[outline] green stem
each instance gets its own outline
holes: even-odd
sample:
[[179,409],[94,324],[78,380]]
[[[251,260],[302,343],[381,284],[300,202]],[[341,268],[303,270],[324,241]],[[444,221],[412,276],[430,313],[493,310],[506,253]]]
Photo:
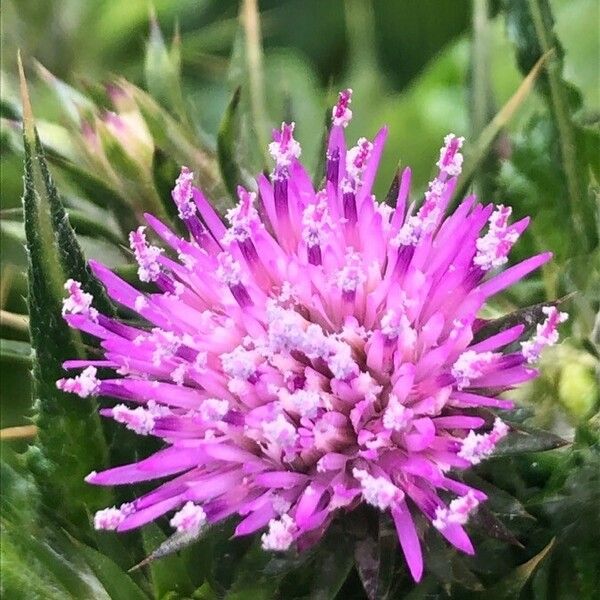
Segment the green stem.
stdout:
[[[471,127],[471,139],[476,140],[486,126],[489,114],[489,96],[490,92],[489,71],[489,41],[490,37],[488,13],[488,0],[472,0],[472,25],[471,62],[471,100],[470,105]],[[475,190],[480,197],[486,195],[485,184],[486,178],[480,174],[474,178]]]
[[500,131],[508,123],[530,94],[543,65],[553,52],[551,51],[542,56],[523,80],[514,94],[503,106],[485,127],[471,146],[470,152],[466,155],[462,175],[462,183],[455,194],[455,198],[459,198],[466,194],[475,172],[483,160],[488,156],[492,143]]
[[373,5],[371,0],[346,0],[345,5],[346,25],[348,34],[350,53],[351,72],[355,73],[366,72],[373,74],[377,74],[376,39],[376,34],[374,18]]
[[472,73],[472,81],[471,134],[474,140],[481,132],[487,123],[488,115],[489,76],[489,37],[488,0],[473,0],[473,12],[472,16],[473,38],[471,49]]
[[[548,63],[547,70],[552,106],[559,134],[559,141],[565,174],[572,220],[572,224],[580,250],[584,251],[588,250],[588,243],[583,215],[579,209],[579,203],[582,197],[577,174],[577,161],[574,136],[565,91],[561,81],[561,62],[559,57],[555,54]],[[540,0],[529,0],[530,11],[540,46],[545,54],[552,48],[550,32],[545,27]]]
[[255,128],[260,148],[265,148],[267,144],[266,139],[266,133],[268,125],[266,113],[264,74],[260,19],[257,0],[242,0],[242,22],[244,30],[245,45],[249,84],[251,110],[255,121]]

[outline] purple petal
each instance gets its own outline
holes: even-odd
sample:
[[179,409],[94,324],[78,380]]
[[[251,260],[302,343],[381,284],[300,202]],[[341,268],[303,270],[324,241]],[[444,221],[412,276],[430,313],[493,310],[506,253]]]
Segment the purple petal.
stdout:
[[475,351],[479,353],[488,351],[492,351],[507,345],[513,342],[519,338],[525,329],[524,325],[517,325],[492,336],[474,345],[469,346],[469,350]]
[[166,513],[175,508],[183,501],[179,496],[176,496],[157,503],[144,509],[135,512],[125,518],[118,527],[117,531],[122,532],[137,528],[150,522],[155,520]]
[[463,527],[457,524],[453,523],[448,525],[443,529],[440,532],[453,546],[469,555],[473,555],[475,551],[469,538]]
[[411,574],[415,582],[420,582],[423,572],[423,557],[420,542],[413,518],[404,500],[391,510],[400,543],[402,549]]
[[89,483],[100,485],[118,485],[155,479],[181,472],[194,466],[203,460],[204,454],[201,449],[182,449],[175,447],[169,447],[139,462],[110,469],[97,473],[90,474],[85,480]]
[[276,517],[276,513],[270,502],[251,513],[238,524],[235,530],[235,536],[241,536],[250,534],[267,525],[270,520]]
[[257,484],[266,487],[284,489],[291,488],[299,484],[305,483],[307,479],[306,475],[289,471],[269,471],[271,472],[262,473],[256,476],[254,479]]
[[194,200],[205,223],[215,239],[218,241],[222,238],[226,230],[225,226],[216,212],[211,205],[206,199],[200,190],[193,188],[193,194]]
[[481,292],[487,298],[492,296],[515,283],[542,265],[549,261],[552,257],[552,253],[546,252],[527,259],[499,274],[481,285]]

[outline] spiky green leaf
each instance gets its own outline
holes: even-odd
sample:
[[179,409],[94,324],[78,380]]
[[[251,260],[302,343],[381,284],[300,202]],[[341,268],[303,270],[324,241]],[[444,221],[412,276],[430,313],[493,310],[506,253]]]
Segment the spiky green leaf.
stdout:
[[88,528],[87,505],[98,506],[108,501],[110,494],[85,484],[83,479],[88,472],[105,464],[107,452],[100,424],[93,401],[62,393],[56,387],[56,381],[65,375],[62,366],[64,360],[84,355],[80,336],[69,328],[61,317],[63,282],[70,277],[80,279],[85,286],[89,286],[102,297],[102,291],[87,270],[84,260],[47,167],[43,151],[35,130],[24,78],[22,74],[22,85],[24,109],[24,179],[23,210],[28,259],[28,298],[30,321],[30,339],[34,354],[33,377],[33,389],[39,445],[47,461],[47,469],[38,473],[49,502],[74,525]]
[[80,282],[85,290],[93,295],[95,307],[102,312],[110,314],[114,313],[114,307],[106,294],[104,287],[92,273],[88,266],[76,236],[47,165],[43,148],[40,140],[36,133],[36,155],[50,211],[52,231],[54,242],[58,251],[58,256],[64,275]]
[[546,316],[542,310],[546,307],[553,306],[557,307],[567,300],[567,297],[552,301],[544,302],[518,309],[500,317],[489,321],[474,334],[474,344],[507,329],[519,325],[524,325],[525,327],[520,339],[526,339],[534,333],[537,325],[545,320]]
[[517,455],[526,452],[541,452],[556,449],[568,445],[568,441],[551,432],[536,428],[506,421],[511,428],[509,433],[498,445],[494,451],[494,456],[498,456]]

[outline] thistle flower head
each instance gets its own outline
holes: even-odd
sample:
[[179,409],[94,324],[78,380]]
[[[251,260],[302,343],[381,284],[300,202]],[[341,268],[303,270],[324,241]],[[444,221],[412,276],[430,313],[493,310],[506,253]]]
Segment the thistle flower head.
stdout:
[[239,204],[227,213],[227,226],[193,184],[193,173],[184,167],[171,194],[189,234],[181,238],[150,214],[146,221],[165,249],[149,243],[144,227],[130,234],[141,281],[153,284],[153,292],[139,291],[97,262],[90,265],[115,302],[140,315],[138,325],[100,314],[91,307],[92,299],[76,282],[68,281],[64,313],[70,325],[102,340],[103,360],[67,362],[66,368],[85,367],[79,375],[58,381],[59,388],[83,396],[98,394],[116,399],[114,407],[100,411],[137,434],[160,437],[165,447],[141,461],[90,474],[87,481],[101,486],[162,479],[156,488],[124,507],[101,510],[95,517],[95,527],[128,531],[168,513],[176,531],[196,531],[237,514],[236,536],[261,531],[263,548],[274,551],[305,547],[321,535],[335,516],[364,503],[392,514],[411,574],[417,580],[422,576],[423,562],[415,518],[419,512],[453,545],[469,554],[474,551],[464,526],[486,494],[459,481],[454,474],[488,457],[509,429],[499,417],[492,423],[478,408],[505,409],[511,405],[498,394],[536,375],[527,363],[537,359],[543,346],[556,342],[556,327],[565,317],[551,307],[533,339],[522,344],[522,353],[508,350],[524,331],[520,325],[474,341],[484,322],[476,316],[488,298],[517,282],[549,259],[548,253],[532,257],[502,272],[498,272],[528,221],[509,224],[510,208],[478,205],[468,196],[450,215],[448,209],[462,165],[462,138],[447,135],[437,165],[439,169],[418,209],[407,208],[411,174],[407,168],[400,179],[394,209],[378,204],[371,192],[387,132],[383,128],[372,141],[362,138],[348,150],[343,134],[350,118],[351,90],[344,90],[333,110],[324,187],[316,190],[299,159],[301,149],[294,137],[294,124],[282,124],[269,147],[275,165],[271,177],[258,176],[256,193],[239,188]]
[[130,91],[116,83],[111,83],[106,86],[106,94],[112,105],[112,110],[102,110],[92,122],[81,119],[81,131],[85,150],[93,156],[99,157],[104,154],[102,138],[106,137],[116,144],[134,161],[145,169],[151,168],[154,149],[154,141],[146,123]]

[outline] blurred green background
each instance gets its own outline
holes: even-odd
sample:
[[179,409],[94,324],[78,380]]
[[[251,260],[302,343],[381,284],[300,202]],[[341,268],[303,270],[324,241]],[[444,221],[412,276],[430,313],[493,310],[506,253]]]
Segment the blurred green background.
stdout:
[[[262,0],[260,6],[264,58],[265,110],[254,141],[265,142],[269,128],[284,118],[295,118],[305,160],[313,170],[317,167],[326,110],[342,85],[354,88],[354,117],[348,136],[373,135],[383,122],[390,126],[390,135],[377,185],[378,194],[384,193],[398,163],[413,166],[417,191],[424,189],[444,134],[451,131],[467,137],[466,155],[477,152],[476,143],[483,128],[518,88],[531,65],[536,46],[535,31],[521,20],[527,1],[379,0],[372,2],[360,0]],[[68,90],[48,82],[34,62],[39,61],[50,73],[95,101],[96,116],[113,107],[100,86],[120,76],[149,91],[169,109],[169,89],[161,88],[160,51],[149,42],[150,20],[147,0],[82,2],[78,0],[54,0],[43,4],[32,0],[4,0],[2,15],[2,103],[3,115],[1,191],[2,308],[11,313],[2,323],[2,339],[27,341],[27,332],[13,315],[26,313],[23,236],[18,210],[22,189],[21,155],[14,141],[14,120],[19,118],[16,76],[16,50],[22,49],[35,112],[43,138],[71,161],[78,152],[72,111],[80,109]],[[543,248],[554,250],[559,260],[540,277],[523,284],[519,300],[537,301],[577,290],[584,291],[575,302],[577,313],[569,326],[577,332],[576,349],[591,334],[597,305],[598,280],[577,270],[597,241],[592,221],[597,207],[597,190],[588,176],[579,184],[578,210],[588,226],[588,244],[563,223],[572,222],[574,206],[564,182],[551,98],[545,81],[519,104],[519,108],[478,155],[480,168],[471,185],[489,201],[512,202],[518,215],[533,213],[535,223],[516,255]],[[243,58],[245,43],[238,2],[209,0],[155,1],[153,9],[168,47],[171,36],[176,34],[183,111],[208,154],[215,153],[216,134],[234,89],[253,79]],[[561,49],[561,84],[582,94],[569,116],[578,128],[584,128],[590,165],[595,161],[600,104],[598,8],[597,0],[552,0],[550,4]],[[56,170],[67,204],[78,206],[89,219],[105,221],[110,231],[81,237],[86,252],[115,266],[128,262],[128,255],[118,248],[122,233],[101,205],[86,203],[86,192]],[[3,427],[24,423],[28,405],[28,362],[13,347],[3,354],[0,394]],[[246,143],[247,173],[261,168],[262,153],[249,151]],[[591,407],[597,392],[592,390],[581,411]],[[591,364],[593,359],[576,355],[576,363]],[[587,381],[594,381],[593,373],[581,368]],[[170,111],[181,121],[182,111]],[[511,307],[509,297],[500,311]],[[151,169],[157,170],[156,151]],[[172,171],[162,165],[164,177]]]
[[[300,588],[324,598],[365,598],[359,581],[365,576],[347,543],[380,543],[378,563],[392,597],[586,599],[598,591],[600,567],[600,391],[600,2],[589,0],[155,0],[152,7],[147,0],[4,0],[2,7],[0,120],[0,377],[2,569],[13,598],[137,598],[188,599],[289,597]],[[67,258],[56,249],[57,229],[43,232],[42,277],[32,338],[47,377],[38,376],[35,408],[30,399],[32,355],[28,329],[27,260],[21,203],[23,166],[22,113],[17,74],[17,49],[21,50],[37,127],[54,178],[85,256],[102,260],[128,281],[137,278],[126,236],[148,210],[177,226],[169,192],[182,163],[192,168],[205,192],[221,211],[231,205],[236,183],[252,184],[252,174],[270,167],[264,148],[271,132],[283,119],[295,121],[304,160],[317,184],[321,180],[324,127],[339,88],[354,88],[349,139],[374,135],[383,123],[391,129],[375,189],[382,201],[398,165],[413,167],[412,199],[418,202],[432,174],[445,133],[452,132],[467,137],[461,194],[476,192],[482,201],[513,205],[515,219],[531,214],[533,223],[512,252],[512,262],[549,249],[555,260],[487,305],[485,318],[501,317],[522,307],[559,300],[570,319],[561,329],[562,343],[544,352],[539,379],[514,393],[520,408],[506,416],[517,436],[495,457],[466,475],[491,494],[490,509],[472,525],[478,551],[474,558],[458,557],[432,535],[424,535],[428,569],[425,581],[415,588],[397,557],[396,538],[387,534],[385,519],[376,522],[376,542],[361,527],[360,514],[333,529],[319,550],[299,561],[270,557],[248,539],[232,542],[226,525],[184,551],[130,574],[127,570],[162,544],[169,529],[163,521],[127,536],[98,535],[89,524],[92,510],[129,498],[130,491],[106,491],[83,484],[83,475],[104,463],[121,464],[151,452],[151,444],[94,418],[95,404],[57,392],[54,385],[72,341],[60,314],[60,282],[50,281],[53,271],[76,269],[77,245],[69,240]],[[540,308],[522,311],[517,318],[534,328]],[[39,205],[44,211],[52,196],[38,180]]]

